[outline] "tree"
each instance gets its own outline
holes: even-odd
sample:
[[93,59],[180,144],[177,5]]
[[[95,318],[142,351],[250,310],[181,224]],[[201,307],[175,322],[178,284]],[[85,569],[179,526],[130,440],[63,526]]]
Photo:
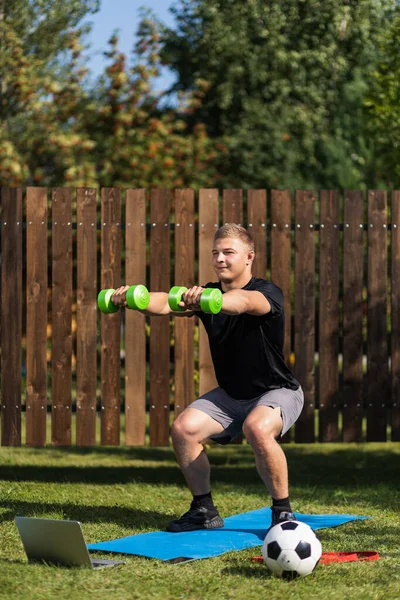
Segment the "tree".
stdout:
[[370,153],[363,104],[377,59],[376,46],[396,4],[394,0],[324,0],[272,0],[268,2],[256,0],[181,0],[174,9],[177,26],[173,29],[161,26],[162,58],[176,72],[178,80],[173,90],[191,90],[196,79],[203,79],[208,85],[203,101],[189,119],[190,126],[203,121],[212,137],[224,134],[229,137],[229,161],[224,160],[220,168],[224,175],[223,184],[245,187],[358,187],[364,184],[366,166]]
[[368,112],[369,119],[368,123],[369,133],[374,142],[374,148],[373,159],[370,164],[370,187],[384,186],[390,189],[398,189],[400,185],[400,57],[398,49],[398,42],[400,34],[400,6],[395,15],[386,29],[379,48],[379,58],[377,66],[373,74],[373,81],[365,102]]
[[125,55],[118,50],[118,37],[115,33],[109,41],[110,49],[105,54],[110,62],[93,93],[93,103],[97,108],[89,120],[87,126],[95,145],[93,156],[97,166],[99,185],[106,186],[165,187],[169,188],[190,186],[195,188],[209,185],[216,177],[214,164],[217,154],[214,142],[210,141],[203,125],[198,122],[189,133],[185,117],[200,104],[204,89],[204,82],[196,81],[190,94],[181,96],[178,106],[171,108],[161,108],[163,94],[154,92],[153,83],[159,72],[160,65],[159,48],[159,36],[150,13],[144,12],[141,19],[132,67],[128,67]]
[[91,89],[85,66],[83,39],[89,27],[80,25],[82,16],[97,9],[97,2],[75,0],[67,5],[59,0],[16,0],[12,6],[0,0],[0,37],[4,51],[0,53],[0,66],[2,93],[0,101],[0,179],[3,185],[37,184],[47,186],[74,186],[197,187],[209,185],[216,177],[214,163],[217,153],[215,143],[210,141],[203,125],[198,122],[189,133],[185,117],[201,103],[205,83],[199,80],[190,94],[183,94],[177,108],[161,108],[162,95],[154,93],[153,82],[159,71],[159,37],[151,18],[143,14],[139,30],[139,39],[133,55],[133,66],[129,68],[125,55],[118,50],[118,38],[115,34],[110,41],[110,49],[105,53],[110,62],[100,80]]
[[[88,25],[78,25],[85,15],[98,9],[98,0],[72,0],[67,3],[57,0],[0,0],[0,68],[1,86],[0,109],[0,178],[3,185],[17,185],[22,183],[61,184],[65,179],[64,174],[75,167],[70,148],[82,145],[88,149],[89,141],[80,137],[79,115],[85,99],[81,93],[81,85],[86,73],[79,61],[81,49],[80,40],[88,30]],[[59,142],[64,135],[64,144]]]

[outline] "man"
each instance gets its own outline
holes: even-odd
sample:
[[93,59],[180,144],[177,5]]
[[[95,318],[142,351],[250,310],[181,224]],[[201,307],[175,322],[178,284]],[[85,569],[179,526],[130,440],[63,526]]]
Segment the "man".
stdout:
[[[145,312],[150,315],[198,316],[207,330],[218,387],[204,394],[188,406],[173,423],[171,432],[173,445],[178,463],[193,497],[189,511],[167,525],[167,531],[176,532],[223,527],[223,521],[213,502],[210,484],[210,465],[202,443],[207,437],[221,444],[226,444],[243,432],[254,452],[257,470],[272,498],[272,525],[295,518],[290,505],[286,456],[277,440],[291,427],[300,415],[304,402],[303,390],[286,364],[282,353],[284,337],[284,304],[282,291],[271,282],[252,276],[252,264],[255,256],[254,243],[250,234],[245,228],[231,223],[221,227],[215,234],[212,255],[212,263],[219,282],[190,288],[183,295],[180,305],[186,312],[175,312],[168,306],[168,293],[150,293],[150,302]],[[200,297],[205,287],[219,288],[223,294],[221,313],[215,314],[202,313],[200,306]],[[124,305],[127,286],[117,289],[112,298],[113,303]]]

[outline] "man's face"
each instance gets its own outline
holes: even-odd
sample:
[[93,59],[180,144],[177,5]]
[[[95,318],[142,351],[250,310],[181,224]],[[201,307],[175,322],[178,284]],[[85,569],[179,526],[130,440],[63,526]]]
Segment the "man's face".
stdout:
[[231,281],[239,277],[250,267],[251,271],[251,264],[254,253],[250,251],[247,245],[237,238],[222,238],[215,241],[212,253],[212,261],[213,267],[220,281],[227,282]]

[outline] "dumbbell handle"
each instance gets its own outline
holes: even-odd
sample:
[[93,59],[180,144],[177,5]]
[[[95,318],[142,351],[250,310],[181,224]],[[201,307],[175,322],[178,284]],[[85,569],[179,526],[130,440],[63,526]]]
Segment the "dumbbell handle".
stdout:
[[[150,300],[150,295],[145,285],[138,285],[130,286],[126,293],[126,299],[127,307],[133,310],[146,310]],[[115,291],[114,289],[106,289],[99,292],[97,300],[99,309],[106,314],[116,313],[121,308],[112,302],[112,297]]]
[[[205,288],[200,296],[200,306],[203,312],[210,314],[216,314],[220,312],[222,308],[222,292],[217,288]],[[187,291],[188,288],[181,286],[174,286],[170,291],[168,295],[168,304],[173,311],[179,311],[183,312],[187,310],[185,307],[178,306],[180,301],[181,303],[183,294]]]

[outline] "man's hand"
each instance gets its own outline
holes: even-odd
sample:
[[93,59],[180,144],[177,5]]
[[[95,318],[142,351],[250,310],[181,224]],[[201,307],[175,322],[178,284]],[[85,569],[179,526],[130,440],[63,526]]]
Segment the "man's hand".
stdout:
[[112,303],[116,305],[121,307],[125,307],[127,306],[126,299],[126,293],[130,286],[119,286],[115,291],[111,299]]
[[182,296],[182,300],[179,304],[182,308],[186,308],[188,310],[197,311],[201,311],[200,302],[200,297],[205,288],[198,286],[193,286],[186,291]]

